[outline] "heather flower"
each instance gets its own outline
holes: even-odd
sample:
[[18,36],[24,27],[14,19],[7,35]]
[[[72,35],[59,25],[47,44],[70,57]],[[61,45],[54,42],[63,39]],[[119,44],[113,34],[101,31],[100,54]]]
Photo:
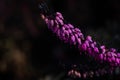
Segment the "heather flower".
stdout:
[[79,71],[71,70],[68,72],[68,76],[70,76],[76,78],[81,78],[81,73]]
[[[56,33],[57,36],[66,43],[68,43],[72,45],[78,46],[78,48],[79,50],[84,52],[84,51],[88,53],[86,54],[95,58],[99,58],[97,59],[101,62],[108,62],[110,65],[115,66],[119,65],[120,64],[120,60],[119,56],[116,56],[120,54],[120,53],[118,53],[117,54],[116,49],[112,48],[111,49],[107,49],[104,45],[102,46],[98,46],[96,42],[92,40],[92,37],[88,35],[85,39],[84,36],[80,29],[76,28],[71,24],[69,23],[65,23],[64,19],[61,13],[57,12],[54,19],[54,16],[51,20],[51,18],[48,17],[50,16],[43,16],[45,17],[44,19],[49,28],[50,29],[55,33]],[[43,13],[42,15],[44,15]]]
[[87,36],[86,40],[89,40],[87,41],[92,42],[92,37],[91,36]]
[[[101,68],[97,67],[99,68],[95,70],[87,70],[84,72],[80,70],[78,70],[73,67],[74,68],[68,71],[68,76],[75,78],[85,78],[83,79],[89,78],[102,76],[108,74],[106,75],[110,74],[109,75],[113,74],[117,74],[120,72],[118,71],[115,73],[113,73],[117,70],[118,70],[120,69],[118,67],[114,68],[110,67],[105,68]],[[82,67],[84,67],[83,64]],[[76,67],[77,67],[77,66],[76,65]]]
[[95,53],[99,53],[99,49],[96,47],[94,47],[94,51]]
[[84,42],[81,46],[81,50],[86,51],[87,50],[87,46]]
[[86,53],[85,55],[93,57],[94,59],[101,63],[106,63],[110,65],[109,69],[103,69],[105,68],[101,69],[99,68],[98,70],[94,70],[83,72],[76,70],[73,69],[68,72],[69,77],[70,76],[77,77],[81,78],[82,76],[83,78],[90,77],[103,75],[109,73],[111,73],[112,74],[117,65],[118,66],[120,67],[120,53],[118,53],[116,49],[113,48],[107,49],[105,45],[103,45],[101,46],[96,43],[96,41],[94,41],[90,35],[89,35],[85,37],[81,30],[80,29],[75,27],[71,24],[67,22],[66,22],[64,18],[60,12],[56,12],[54,15],[54,13],[47,15],[44,13],[41,14],[43,19],[47,25],[50,30],[54,33],[55,33],[58,38],[66,43],[70,44],[71,45],[77,46],[80,52],[85,53]]

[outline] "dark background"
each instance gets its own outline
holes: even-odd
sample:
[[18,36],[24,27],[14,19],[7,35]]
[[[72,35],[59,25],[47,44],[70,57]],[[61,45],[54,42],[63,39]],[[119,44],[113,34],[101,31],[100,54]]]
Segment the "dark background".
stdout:
[[[41,18],[40,16],[40,12],[38,6],[38,4],[42,1],[40,0],[0,0],[0,79],[3,80],[70,80],[65,77],[66,69],[63,69],[63,65],[66,64],[79,64],[79,58],[81,58],[79,55],[79,51],[74,47],[64,43],[57,38],[50,30],[48,30],[47,26]],[[57,12],[55,11],[61,12],[67,21],[71,23],[76,27],[79,27],[85,35],[89,35],[93,36],[93,39],[97,41],[100,44],[105,44],[108,48],[113,47],[119,50],[120,44],[120,31],[119,33],[120,27],[120,5],[119,0],[44,0],[52,10],[52,11]],[[118,74],[117,76],[113,76],[105,78],[107,80],[117,79],[119,80]],[[80,60],[84,61],[84,57]],[[101,79],[105,79],[102,77],[98,78]]]

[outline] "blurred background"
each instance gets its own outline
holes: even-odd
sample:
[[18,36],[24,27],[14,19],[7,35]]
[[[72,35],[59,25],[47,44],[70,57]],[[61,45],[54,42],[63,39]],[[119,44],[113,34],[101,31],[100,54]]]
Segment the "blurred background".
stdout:
[[[74,79],[70,79],[65,76],[66,72],[67,71],[63,68],[65,63],[66,64],[79,64],[78,58],[80,58],[79,55],[79,51],[74,47],[64,43],[57,38],[47,27],[43,20],[41,19],[39,10],[38,5],[42,0],[0,0],[0,80],[72,80]],[[120,44],[120,11],[120,5],[119,0],[44,0],[47,4],[55,12],[57,11],[62,13],[66,20],[71,23],[76,27],[80,28],[85,35],[89,35],[93,36],[93,39],[97,41],[97,42],[101,44],[105,44],[108,48],[113,47],[119,50]],[[107,80],[120,80],[119,75],[115,76],[114,76],[104,79]],[[83,59],[80,60],[84,61]]]

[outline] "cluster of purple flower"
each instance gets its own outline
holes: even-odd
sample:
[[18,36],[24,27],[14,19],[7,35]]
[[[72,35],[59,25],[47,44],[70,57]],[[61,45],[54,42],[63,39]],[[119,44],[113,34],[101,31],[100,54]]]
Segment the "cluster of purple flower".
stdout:
[[[96,43],[96,41],[92,40],[92,37],[88,35],[89,36],[85,37],[79,28],[76,28],[71,24],[67,22],[66,22],[64,18],[60,12],[56,12],[54,15],[54,13],[50,14],[52,13],[49,14],[49,10],[46,4],[43,1],[39,7],[41,10],[41,15],[43,19],[47,25],[50,30],[52,30],[52,32],[56,34],[57,37],[58,35],[58,38],[66,43],[70,43],[68,44],[73,45],[77,47],[78,47],[78,48],[81,54],[82,53],[87,53],[84,55],[94,58],[95,61],[99,62],[98,65],[100,62],[100,65],[103,64],[102,69],[100,66],[96,66],[97,68],[98,69],[94,69],[88,68],[90,69],[85,69],[85,71],[80,71],[83,70],[85,67],[84,68],[83,64],[79,64],[82,65],[77,68],[82,69],[80,70],[76,70],[75,67],[76,67],[75,65],[72,69],[68,70],[68,76],[72,76],[74,78],[85,78],[90,77],[99,76],[107,74],[113,74],[118,66],[119,68],[120,66],[120,53],[118,53],[116,49],[112,48],[111,49],[107,49],[104,45],[101,46]],[[105,63],[109,65],[105,65],[102,63]],[[81,66],[82,66],[82,68],[80,68]]]
[[110,75],[114,74],[115,68],[110,68],[110,70],[108,70],[104,68],[98,68],[100,69],[87,71],[84,72],[73,69],[69,70],[68,72],[68,76],[72,77],[73,78],[89,78],[98,77],[109,74]]
[[120,66],[120,53],[117,52],[116,49],[112,48],[111,49],[107,49],[104,45],[100,46],[95,42],[97,41],[93,41],[91,36],[87,36],[86,39],[80,29],[76,28],[71,24],[70,23],[66,23],[61,13],[60,12],[56,12],[56,14],[51,15],[47,15],[47,16],[43,14],[42,13],[42,17],[46,23],[49,29],[50,29],[54,32],[52,33],[56,33],[56,34],[60,39],[66,43],[68,43],[72,45],[77,46],[80,51],[80,52],[84,52],[88,53],[85,55],[88,55],[92,57],[102,63],[107,63],[111,65],[109,66]]

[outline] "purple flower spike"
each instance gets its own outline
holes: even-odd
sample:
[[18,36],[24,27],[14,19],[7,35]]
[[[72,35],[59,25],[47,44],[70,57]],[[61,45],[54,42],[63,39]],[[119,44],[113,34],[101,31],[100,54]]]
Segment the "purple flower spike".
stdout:
[[49,28],[50,29],[55,33],[56,33],[57,36],[66,43],[68,43],[72,45],[77,46],[80,51],[87,52],[88,55],[100,61],[101,62],[106,62],[110,64],[112,66],[120,66],[120,53],[117,52],[116,49],[112,48],[111,49],[107,49],[104,45],[102,46],[98,46],[96,42],[97,41],[92,40],[92,37],[91,36],[87,36],[86,39],[80,29],[74,27],[72,24],[68,23],[64,23],[65,21],[61,13],[59,12],[57,12],[55,16],[55,17],[52,18],[52,19],[48,16],[44,16],[44,13],[42,16]]

